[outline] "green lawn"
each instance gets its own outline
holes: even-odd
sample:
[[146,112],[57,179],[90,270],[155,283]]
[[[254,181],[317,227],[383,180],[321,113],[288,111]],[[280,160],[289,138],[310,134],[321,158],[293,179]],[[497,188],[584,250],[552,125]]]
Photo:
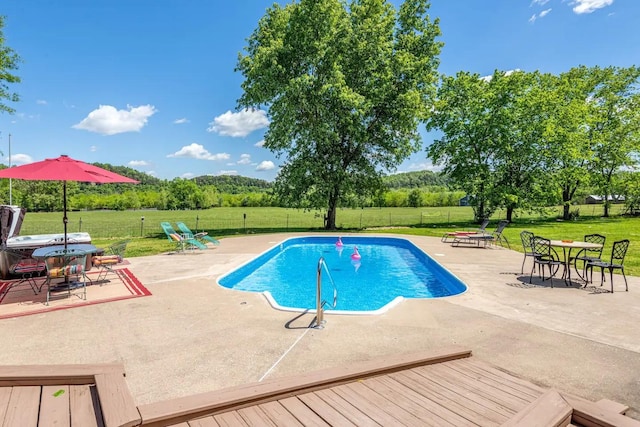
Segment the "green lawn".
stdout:
[[[271,232],[309,231],[322,232],[323,218],[318,212],[279,208],[216,208],[200,211],[103,211],[69,212],[68,232],[86,231],[91,234],[93,242],[100,246],[107,246],[115,241],[126,238],[131,240],[127,250],[127,256],[149,255],[171,250],[172,246],[159,226],[160,221],[183,221],[194,231],[206,231],[218,238],[227,236]],[[579,240],[586,234],[597,232],[607,236],[604,257],[608,256],[613,241],[628,238],[632,243],[625,262],[629,274],[640,275],[640,254],[636,249],[640,234],[640,218],[626,217],[618,215],[601,219],[602,206],[586,205],[572,208],[580,210],[581,217],[573,221],[556,221],[560,209],[551,209],[542,213],[519,214],[504,232],[513,249],[522,251],[519,234],[523,230],[529,230],[539,235],[553,239],[565,238]],[[337,215],[337,225],[342,229],[352,231],[365,230],[441,237],[445,231],[476,227],[472,220],[472,210],[468,207],[446,207],[442,208],[390,208],[340,209]],[[62,213],[27,213],[20,235],[62,233]],[[490,230],[505,214],[498,211],[491,219]],[[619,214],[621,206],[614,206],[613,213]]]

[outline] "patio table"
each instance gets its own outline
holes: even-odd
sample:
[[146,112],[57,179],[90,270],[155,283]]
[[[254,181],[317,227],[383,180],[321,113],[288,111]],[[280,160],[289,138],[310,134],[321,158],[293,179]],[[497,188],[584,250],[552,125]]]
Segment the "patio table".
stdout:
[[[571,256],[571,252],[574,248],[583,249],[599,249],[604,245],[596,243],[581,241],[576,241],[565,239],[561,240],[550,240],[550,245],[554,247],[558,247],[563,249],[564,264],[564,268],[563,279],[565,280],[565,284],[571,283],[571,273],[570,266]],[[579,273],[577,274],[584,280]]]

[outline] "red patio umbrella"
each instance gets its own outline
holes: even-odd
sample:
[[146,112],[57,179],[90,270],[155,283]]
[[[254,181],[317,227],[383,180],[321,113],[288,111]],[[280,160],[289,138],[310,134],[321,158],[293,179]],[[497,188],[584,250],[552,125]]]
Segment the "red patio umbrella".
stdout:
[[73,159],[65,155],[61,155],[60,157],[9,168],[0,171],[0,178],[10,178],[28,180],[54,180],[63,182],[63,204],[64,244],[66,250],[67,244],[67,208],[66,185],[67,181],[87,182],[100,183],[138,183],[138,181],[101,168],[78,160]]

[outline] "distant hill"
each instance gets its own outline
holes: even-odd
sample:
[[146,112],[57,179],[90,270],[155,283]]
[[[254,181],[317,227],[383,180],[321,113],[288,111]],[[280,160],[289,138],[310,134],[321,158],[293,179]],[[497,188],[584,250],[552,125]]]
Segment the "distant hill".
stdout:
[[272,183],[265,180],[234,175],[220,175],[216,176],[200,176],[193,179],[199,185],[211,185],[215,186],[218,192],[232,194],[240,194],[249,192],[260,193],[266,192],[272,187]]
[[389,189],[398,189],[405,188],[409,189],[433,186],[447,186],[447,180],[445,176],[439,173],[425,170],[426,171],[421,171],[401,173],[387,176],[382,179]]
[[110,164],[106,163],[100,163],[96,162],[91,164],[102,168],[136,180],[140,182],[140,184],[147,185],[160,185],[165,181],[155,177],[149,175],[145,173],[129,167],[123,166],[114,166]]

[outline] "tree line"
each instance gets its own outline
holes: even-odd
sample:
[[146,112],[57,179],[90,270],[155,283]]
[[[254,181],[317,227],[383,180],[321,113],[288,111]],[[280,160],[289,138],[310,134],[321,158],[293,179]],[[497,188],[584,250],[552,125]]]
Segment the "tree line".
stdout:
[[506,208],[508,221],[515,210],[562,204],[564,220],[571,218],[570,205],[582,190],[589,188],[605,200],[604,216],[608,216],[610,203],[614,196],[624,195],[630,204],[637,203],[637,174],[632,172],[639,166],[640,132],[640,95],[638,91],[639,67],[593,67],[579,66],[558,75],[538,72],[497,72],[486,78],[466,71],[442,78],[431,117],[427,121],[427,128],[440,130],[444,135],[432,143],[427,152],[434,163],[442,166],[452,186],[469,194],[476,219],[488,217],[498,208]]

